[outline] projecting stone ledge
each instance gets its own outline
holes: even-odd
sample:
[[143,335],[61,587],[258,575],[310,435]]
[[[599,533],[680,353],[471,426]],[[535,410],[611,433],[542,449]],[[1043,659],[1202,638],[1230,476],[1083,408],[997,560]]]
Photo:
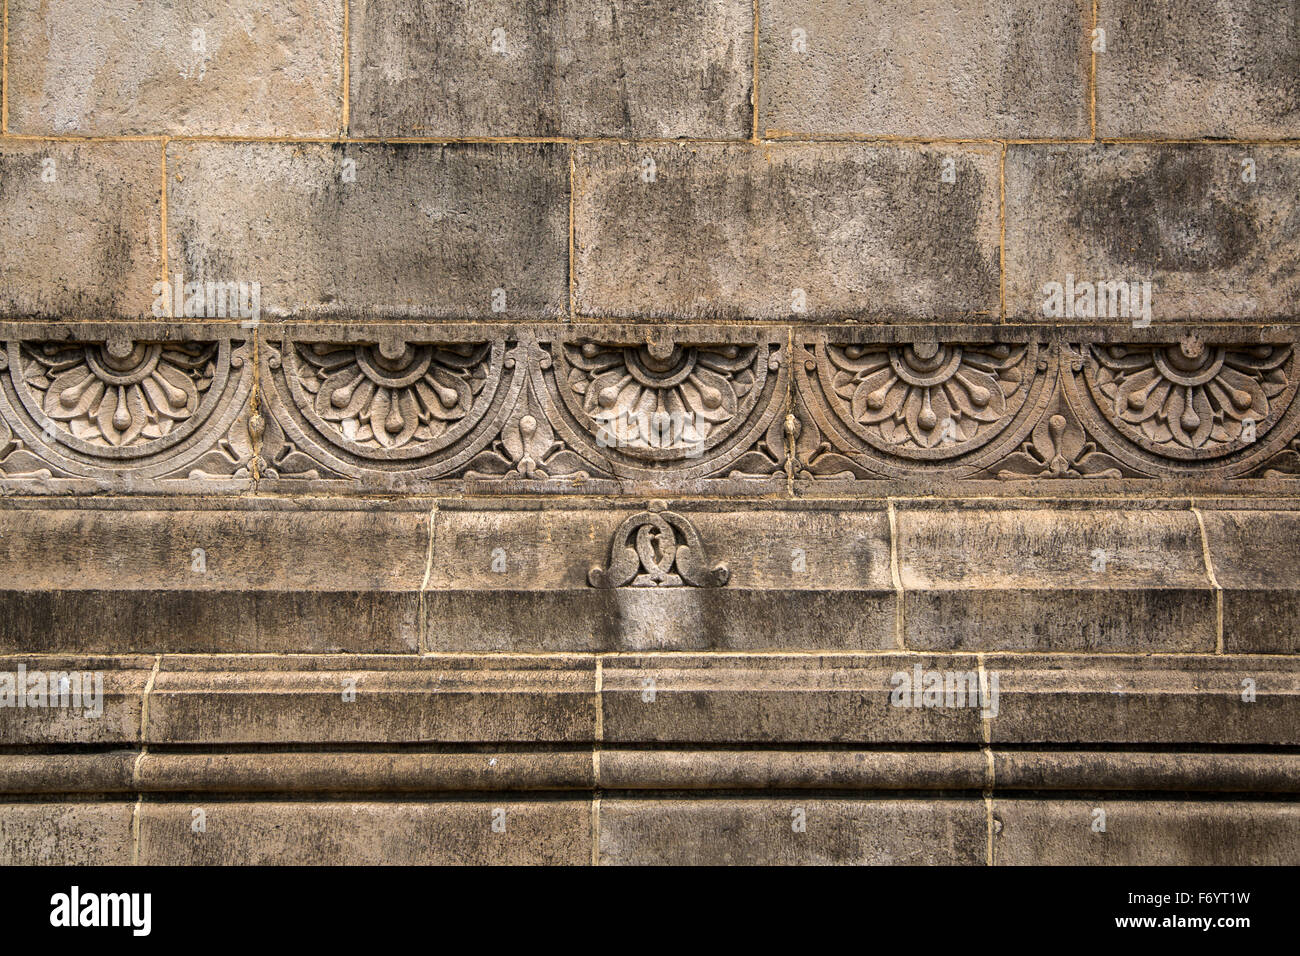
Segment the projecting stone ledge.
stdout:
[[[929,655],[878,653],[825,655],[237,655],[83,658],[30,655],[0,658],[0,673],[104,673],[104,713],[96,720],[49,708],[0,709],[0,859],[8,863],[642,863],[655,862],[1018,863],[1029,862],[1296,863],[1300,858],[1294,793],[1300,778],[1300,670],[1294,659],[1270,656]],[[982,674],[974,686],[992,690],[982,708],[940,698],[899,702],[900,677],[917,674]],[[1099,809],[1108,829],[1091,831]]]
[[1300,626],[1300,514],[1292,500],[1132,500],[1111,501],[769,500],[746,504],[712,500],[312,500],[301,503],[254,496],[235,499],[0,499],[0,653],[416,653],[425,652],[874,651],[903,649],[936,652],[1295,653]]
[[[0,815],[0,861],[16,863],[728,863],[1300,863],[1295,794],[1300,787],[1300,658],[1295,655],[1297,511],[1290,500],[769,500],[285,499],[252,495],[236,499],[7,499],[0,502],[0,704]],[[52,706],[68,678],[78,681],[82,707]],[[44,687],[44,703],[16,707],[19,683],[29,696]]]

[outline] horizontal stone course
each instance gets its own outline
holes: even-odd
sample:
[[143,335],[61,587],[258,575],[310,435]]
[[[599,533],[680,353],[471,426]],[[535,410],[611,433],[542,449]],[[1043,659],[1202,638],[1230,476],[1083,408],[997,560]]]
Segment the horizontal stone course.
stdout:
[[[0,508],[0,650],[9,654],[362,653],[562,652],[825,651],[1214,653],[1219,647],[1218,601],[1224,605],[1223,644],[1229,654],[1285,653],[1292,633],[1292,587],[1285,574],[1293,512],[1154,500],[1100,506],[1091,501],[896,502],[892,516],[883,504],[835,499],[769,502],[747,509],[726,501],[572,502],[351,501],[298,511],[268,497],[167,508],[146,499],[123,509],[76,501],[11,502]],[[648,520],[647,504],[666,508],[692,527],[706,570],[726,570],[724,584],[601,588],[592,582],[620,554],[619,527]]]
[[834,793],[948,791],[1016,793],[1028,791],[1187,792],[1210,794],[1289,794],[1300,777],[1300,755],[1266,751],[1192,752],[1180,750],[1027,750],[1017,746],[954,750],[810,749],[796,745],[786,749],[640,749],[604,744],[596,760],[588,747],[520,751],[493,747],[463,750],[279,751],[232,752],[220,746],[198,752],[128,749],[81,753],[0,753],[0,793],[17,795],[239,793],[253,799],[285,794],[400,792],[411,796],[445,793],[601,791],[635,793],[682,791],[701,798],[713,792],[796,791]]
[[505,740],[557,743],[591,740],[596,718],[594,661],[556,660],[534,657],[452,658],[287,655],[258,660],[254,670],[237,657],[169,657],[153,685],[145,740],[161,744],[273,744],[291,739],[318,744],[427,741],[481,743]]

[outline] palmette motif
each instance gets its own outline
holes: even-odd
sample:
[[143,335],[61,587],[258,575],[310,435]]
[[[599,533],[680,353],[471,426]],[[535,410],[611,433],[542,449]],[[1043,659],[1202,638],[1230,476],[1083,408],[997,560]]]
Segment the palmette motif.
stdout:
[[1277,480],[1300,474],[1299,416],[1295,346],[1285,341],[1242,343],[1187,335],[1171,341],[1072,342],[1065,332],[1020,330],[1012,341],[949,338],[914,331],[906,341],[872,341],[864,331],[801,330],[792,336],[797,362],[785,361],[790,333],[777,329],[685,328],[676,336],[624,327],[602,338],[599,327],[386,326],[335,338],[327,328],[259,337],[258,408],[252,408],[251,342],[228,335],[132,339],[115,334],[79,341],[11,338],[0,353],[0,480],[40,493],[77,479],[126,486],[183,481],[313,482],[355,490],[409,491],[425,486],[636,493],[657,488],[777,493],[795,483],[1194,479],[1214,481]]

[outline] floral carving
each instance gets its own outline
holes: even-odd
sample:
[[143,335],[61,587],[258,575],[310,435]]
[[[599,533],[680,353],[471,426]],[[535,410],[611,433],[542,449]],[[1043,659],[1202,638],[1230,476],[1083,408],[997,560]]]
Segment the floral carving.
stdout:
[[920,342],[906,345],[825,345],[821,376],[830,393],[842,401],[839,412],[861,437],[891,453],[927,457],[963,454],[999,433],[1022,404],[1025,378],[1029,346],[1005,344],[971,345]]
[[39,398],[44,415],[71,436],[94,447],[119,448],[143,445],[171,434],[194,415],[214,378],[217,344],[112,342],[107,344],[25,343],[21,346],[22,380]]
[[637,346],[608,345],[585,342],[564,347],[570,371],[568,385],[581,398],[583,414],[589,419],[600,445],[636,450],[676,451],[697,454],[716,432],[740,415],[743,401],[756,386],[753,368],[758,347],[734,345],[687,346],[658,342]]
[[498,440],[471,461],[465,473],[465,478],[478,479],[495,477],[540,480],[563,476],[579,479],[589,478],[591,467],[556,438],[555,432],[530,384],[524,387],[516,407],[506,420]]
[[687,518],[667,510],[664,502],[651,502],[648,510],[632,516],[623,522],[614,534],[608,568],[593,567],[589,573],[589,583],[596,588],[641,587],[673,587],[686,585],[698,587],[720,587],[729,581],[729,571],[723,563],[710,569],[699,534]]
[[377,345],[297,344],[296,381],[308,396],[309,410],[329,429],[360,448],[375,450],[393,449],[438,440],[466,417],[485,384],[489,344],[431,345],[404,345],[389,351]]
[[1253,444],[1284,410],[1278,397],[1294,387],[1286,375],[1293,348],[1288,345],[1208,345],[1192,337],[1173,345],[1093,345],[1088,353],[1092,360],[1084,366],[1088,385],[1099,410],[1125,437],[1162,456],[1189,459],[1217,456]]
[[996,471],[997,477],[1004,479],[1046,478],[1121,478],[1129,474],[1118,460],[1098,447],[1069,411],[1067,404],[1058,397],[1050,410],[1035,425],[1028,441],[998,465]]

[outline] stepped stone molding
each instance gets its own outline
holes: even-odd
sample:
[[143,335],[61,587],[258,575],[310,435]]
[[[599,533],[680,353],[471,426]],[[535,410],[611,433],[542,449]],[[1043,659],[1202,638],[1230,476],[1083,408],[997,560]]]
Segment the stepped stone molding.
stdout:
[[[319,655],[3,656],[0,670],[101,671],[105,676],[104,717],[91,722],[46,709],[0,708],[0,858],[11,863],[420,862],[946,862],[973,865],[1020,862],[1294,863],[1300,850],[1294,792],[1300,765],[1292,745],[1300,725],[1300,678],[1294,660],[1276,656],[984,655],[882,654],[822,655]],[[893,676],[919,668],[992,671],[1000,676],[999,711],[989,718],[977,709],[892,707]],[[791,842],[788,823],[796,806],[806,813],[816,843]],[[1098,838],[1087,828],[1096,807],[1105,807],[1115,837]],[[185,838],[196,806],[207,814],[205,839]],[[506,843],[488,825],[500,810],[509,818]],[[1240,694],[1245,675],[1257,684],[1253,700]],[[700,832],[726,832],[727,839],[699,840]]]
[[728,499],[676,499],[641,509],[591,498],[314,499],[305,507],[271,495],[216,498],[11,498],[0,501],[0,653],[389,653],[878,652],[901,648],[938,653],[1294,654],[1300,627],[1300,517],[1293,499],[977,499],[857,501],[842,497],[737,503]]

